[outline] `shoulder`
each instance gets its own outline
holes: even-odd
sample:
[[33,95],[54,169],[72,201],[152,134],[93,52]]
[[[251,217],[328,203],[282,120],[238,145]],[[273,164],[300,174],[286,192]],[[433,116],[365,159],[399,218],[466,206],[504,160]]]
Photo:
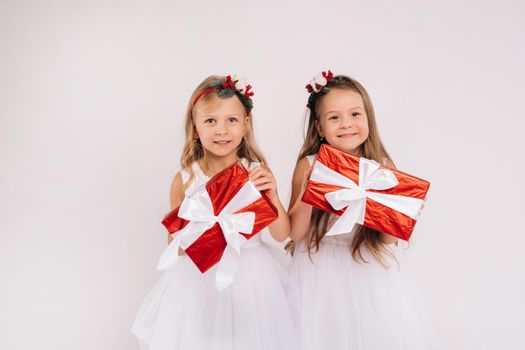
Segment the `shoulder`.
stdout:
[[313,164],[314,158],[313,158],[310,156],[306,156],[298,161],[295,169],[300,171],[304,171],[310,168]]
[[312,166],[314,162],[317,155],[318,154],[314,154],[312,155],[308,155],[304,158],[302,159],[306,159],[306,161],[310,164],[308,165]]
[[314,158],[309,159],[310,155],[306,157],[301,159],[297,162],[294,172],[293,177],[293,182],[296,183],[302,183],[302,182],[307,175],[308,175],[313,164],[313,160]]
[[303,158],[299,160],[296,166],[296,170],[303,172],[307,170],[310,170],[313,166],[317,156],[317,154],[311,154],[313,155],[308,155]]
[[292,181],[292,185],[290,203],[289,209],[293,208],[292,207],[297,201],[305,187],[306,182],[310,174],[311,166],[310,161],[306,157],[299,160],[296,165],[293,175]]
[[183,184],[184,184],[184,180],[183,176],[184,172],[183,170],[179,170],[175,175],[172,181],[172,187],[171,185],[172,190],[178,188],[182,188]]

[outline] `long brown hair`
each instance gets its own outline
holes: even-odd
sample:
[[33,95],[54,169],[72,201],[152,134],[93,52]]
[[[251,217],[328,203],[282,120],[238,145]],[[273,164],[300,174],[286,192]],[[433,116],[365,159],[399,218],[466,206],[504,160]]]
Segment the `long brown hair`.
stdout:
[[[331,89],[341,89],[354,91],[362,97],[365,111],[368,118],[368,122],[369,134],[367,138],[359,147],[359,156],[374,160],[383,164],[387,163],[394,164],[380,139],[373,107],[371,100],[365,88],[356,80],[347,76],[342,75],[338,75],[328,82],[326,86],[328,92],[315,93],[310,96],[309,103],[309,112],[306,116],[307,128],[304,143],[298,157],[297,162],[308,155],[313,155],[317,154],[322,143],[327,142],[322,140],[316,127],[316,122],[319,122],[319,117],[317,109],[318,103]],[[359,262],[367,262],[363,257],[361,250],[363,246],[367,248],[375,259],[385,266],[389,265],[385,261],[383,254],[392,255],[385,247],[380,238],[380,232],[360,225],[353,238],[351,246],[351,252],[354,259]],[[312,251],[317,251],[321,240],[324,236],[328,229],[330,214],[320,209],[313,208],[310,221],[310,228],[306,236],[309,253]]]
[[[188,187],[194,177],[194,174],[191,165],[200,159],[204,156],[204,151],[201,141],[196,137],[196,129],[194,119],[194,106],[197,96],[214,84],[227,78],[224,76],[217,76],[213,75],[208,77],[201,82],[193,92],[188,103],[185,119],[185,140],[181,157],[181,166],[189,171],[189,180],[184,184],[184,188]],[[256,143],[253,128],[252,117],[251,110],[245,107],[246,115],[248,119],[247,131],[237,150],[237,156],[240,158],[245,158],[250,162],[258,162],[266,164],[266,160]],[[213,96],[218,96],[218,91],[212,91],[198,98],[199,103],[209,103]],[[237,94],[226,98],[238,98]]]

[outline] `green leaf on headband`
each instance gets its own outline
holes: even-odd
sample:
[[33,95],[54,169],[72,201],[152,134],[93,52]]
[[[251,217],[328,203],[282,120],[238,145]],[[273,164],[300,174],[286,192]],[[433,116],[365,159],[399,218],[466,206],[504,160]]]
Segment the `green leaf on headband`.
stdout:
[[253,102],[251,99],[240,93],[237,93],[237,95],[248,112],[253,108]]
[[226,79],[223,79],[219,80],[210,85],[211,89],[212,88],[220,89],[222,85],[222,84],[226,82]]
[[235,90],[229,87],[225,88],[221,88],[223,89],[219,90],[218,95],[221,98],[227,98],[231,97],[235,95]]

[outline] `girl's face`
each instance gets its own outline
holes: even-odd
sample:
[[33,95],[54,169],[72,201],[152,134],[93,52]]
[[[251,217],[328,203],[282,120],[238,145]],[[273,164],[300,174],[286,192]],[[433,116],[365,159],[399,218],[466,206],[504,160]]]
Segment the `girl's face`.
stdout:
[[194,120],[196,132],[203,146],[204,150],[217,157],[224,157],[232,155],[237,149],[246,133],[249,120],[243,105],[236,95],[230,98],[222,99],[215,95],[209,100],[205,102],[198,101],[194,110]]
[[344,89],[332,88],[326,95],[321,98],[317,106],[318,121],[316,121],[316,126],[320,136],[325,138],[330,145],[340,150],[357,155],[359,150],[359,146],[367,139],[369,132],[367,116],[361,95],[351,90]]

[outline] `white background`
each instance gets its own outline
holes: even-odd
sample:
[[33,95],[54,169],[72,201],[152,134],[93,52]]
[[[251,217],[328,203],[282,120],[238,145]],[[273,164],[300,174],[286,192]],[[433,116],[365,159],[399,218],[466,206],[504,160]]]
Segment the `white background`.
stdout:
[[523,140],[525,83],[524,6],[518,1],[432,1],[337,2],[323,1],[179,1],[3,1],[0,5],[0,348],[12,350],[126,350],[139,348],[129,330],[142,298],[158,278],[155,264],[167,238],[160,221],[168,210],[169,185],[178,167],[183,135],[183,113],[192,90],[206,75],[236,73],[247,76],[254,86],[256,136],[277,178],[282,200],[287,204],[294,163],[302,141],[303,111],[308,96],[303,86],[321,69],[351,75],[363,83],[374,101],[382,139],[400,169],[433,182],[429,199],[415,231],[409,252],[443,349],[525,349],[525,281],[523,188],[525,149]]

